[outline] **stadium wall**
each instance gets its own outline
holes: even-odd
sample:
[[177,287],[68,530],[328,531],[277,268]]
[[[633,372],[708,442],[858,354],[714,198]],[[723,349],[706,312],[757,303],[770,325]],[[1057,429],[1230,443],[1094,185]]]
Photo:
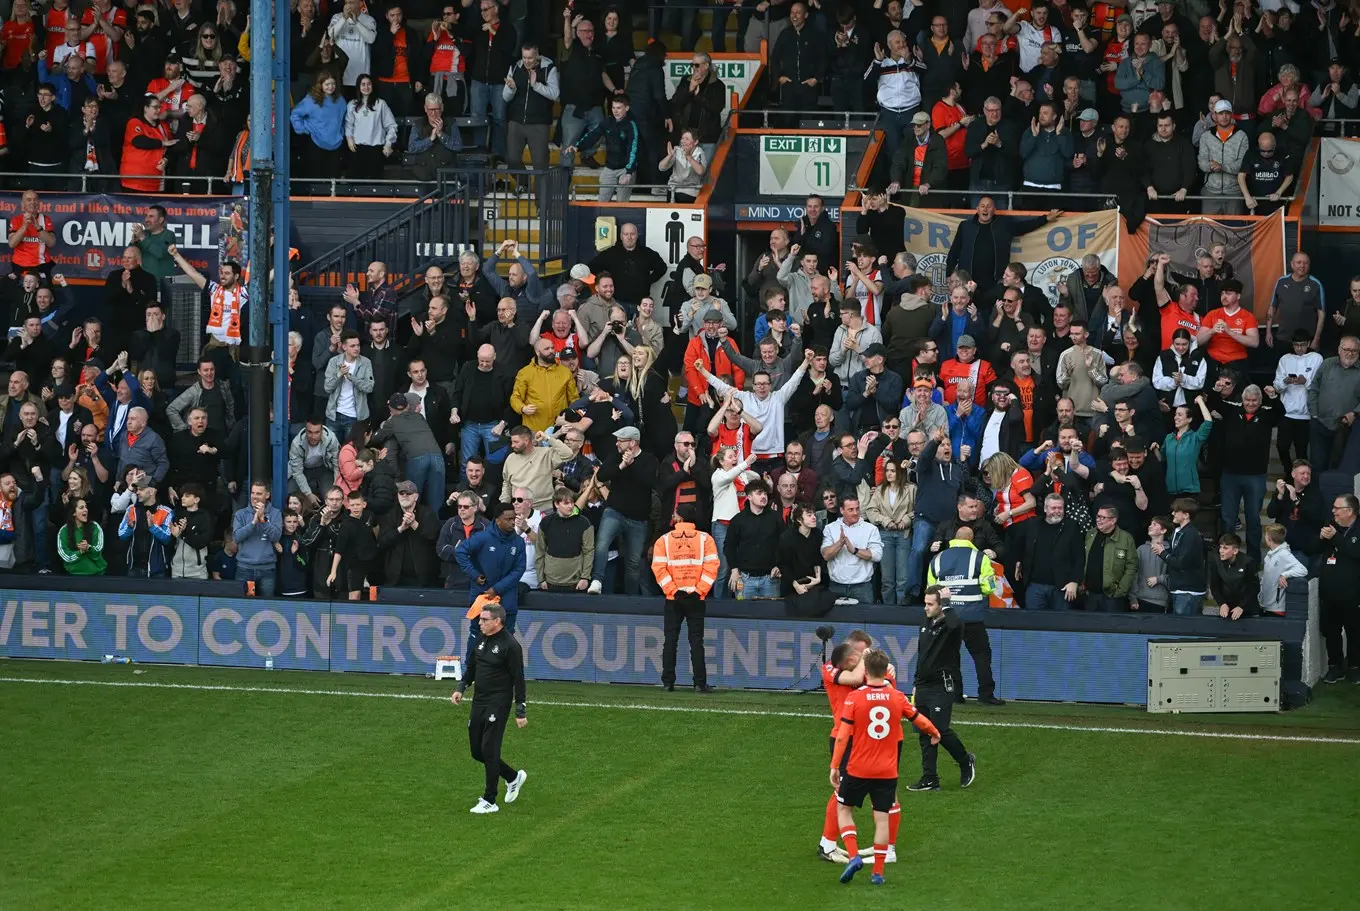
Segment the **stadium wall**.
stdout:
[[[232,586],[203,586],[171,593],[9,589],[0,602],[0,657],[98,661],[107,654],[128,656],[137,662],[260,668],[270,654],[280,669],[418,674],[431,672],[436,655],[461,654],[468,627],[458,595],[409,602],[334,602],[231,597]],[[1289,655],[1300,648],[1303,624],[1289,620],[1262,620],[1240,626],[1180,618],[1133,617],[1131,623],[1110,623],[1108,615],[1037,615],[1010,609],[988,617],[999,695],[1026,700],[1144,704],[1147,685],[1147,639],[1220,637],[1281,638]],[[710,684],[735,689],[794,690],[817,688],[821,644],[815,628],[829,622],[845,633],[852,625],[866,628],[887,650],[906,680],[914,670],[921,609],[871,607],[835,612],[823,618],[790,618],[778,602],[766,602],[753,612],[734,602],[712,606],[704,637]],[[647,600],[583,597],[520,609],[517,626],[532,680],[650,684],[659,681],[663,635],[661,616],[638,611]],[[680,642],[679,683],[688,683],[688,648]],[[964,659],[965,692],[977,692],[971,661]],[[1065,622],[1074,629],[1040,628]],[[1286,674],[1297,680],[1297,660]]]

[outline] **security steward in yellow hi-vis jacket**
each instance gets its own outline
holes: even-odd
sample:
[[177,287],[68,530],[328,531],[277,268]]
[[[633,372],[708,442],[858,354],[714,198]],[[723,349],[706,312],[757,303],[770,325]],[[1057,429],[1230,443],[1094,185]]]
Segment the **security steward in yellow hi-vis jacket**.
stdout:
[[[973,541],[973,530],[962,524],[947,545],[930,563],[927,576],[927,585],[944,585],[952,591],[952,603],[964,622],[963,639],[975,664],[979,689],[979,701],[988,705],[1001,705],[1005,702],[994,695],[995,683],[991,668],[992,652],[985,624],[990,595],[996,590],[995,573],[989,558],[978,550]],[[955,701],[964,702],[961,678],[954,693]]]
[[662,682],[667,691],[674,691],[678,638],[682,623],[687,624],[694,689],[706,694],[713,691],[707,682],[704,649],[705,599],[717,579],[720,563],[714,538],[695,527],[696,512],[693,504],[685,503],[677,509],[678,523],[668,534],[658,539],[653,548],[652,571],[665,596]]

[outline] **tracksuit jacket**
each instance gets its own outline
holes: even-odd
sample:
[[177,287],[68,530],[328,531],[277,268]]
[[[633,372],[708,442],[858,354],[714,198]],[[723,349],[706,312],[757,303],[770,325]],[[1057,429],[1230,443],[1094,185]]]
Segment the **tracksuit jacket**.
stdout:
[[590,127],[578,142],[578,148],[584,151],[592,150],[601,139],[605,142],[606,153],[605,168],[613,170],[636,171],[639,148],[640,131],[631,114],[627,114],[621,121],[611,116],[599,125]]
[[[169,507],[158,505],[148,508],[134,501],[126,511],[119,525],[119,538],[130,542],[134,537],[137,525],[137,510],[142,510],[146,515],[146,522],[151,538],[148,560],[149,571],[152,576],[164,575],[169,568],[168,547],[172,540],[171,526],[173,522],[173,512]],[[133,570],[136,548],[130,543],[127,549],[127,565],[129,570]]]
[[[517,532],[505,533],[492,521],[486,527],[455,546],[454,555],[459,567],[471,581],[470,594],[473,599],[487,591],[499,595],[502,607],[509,613],[518,610],[518,585],[526,570],[526,551],[523,540]],[[486,581],[479,585],[476,580],[479,575]]]

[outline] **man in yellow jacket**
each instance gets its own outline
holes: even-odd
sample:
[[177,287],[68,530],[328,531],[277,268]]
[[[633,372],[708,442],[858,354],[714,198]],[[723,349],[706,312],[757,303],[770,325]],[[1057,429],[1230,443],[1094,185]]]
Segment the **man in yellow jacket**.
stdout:
[[558,415],[579,396],[573,371],[558,363],[552,343],[544,338],[534,342],[535,359],[516,374],[510,402],[511,408],[522,416],[524,426],[535,432],[544,431],[553,426]]
[[667,691],[674,691],[678,639],[682,623],[687,624],[694,687],[697,692],[710,693],[714,689],[707,684],[704,645],[705,599],[717,579],[720,563],[714,538],[694,526],[696,515],[693,504],[682,504],[677,511],[679,521],[668,534],[658,539],[653,548],[652,571],[665,596],[662,682]]

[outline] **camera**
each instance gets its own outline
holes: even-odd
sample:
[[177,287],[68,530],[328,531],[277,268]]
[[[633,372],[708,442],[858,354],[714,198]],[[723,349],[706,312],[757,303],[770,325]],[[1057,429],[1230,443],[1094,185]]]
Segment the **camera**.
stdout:
[[625,324],[621,321],[612,321],[609,323],[611,330],[615,333],[622,333],[625,328]]

